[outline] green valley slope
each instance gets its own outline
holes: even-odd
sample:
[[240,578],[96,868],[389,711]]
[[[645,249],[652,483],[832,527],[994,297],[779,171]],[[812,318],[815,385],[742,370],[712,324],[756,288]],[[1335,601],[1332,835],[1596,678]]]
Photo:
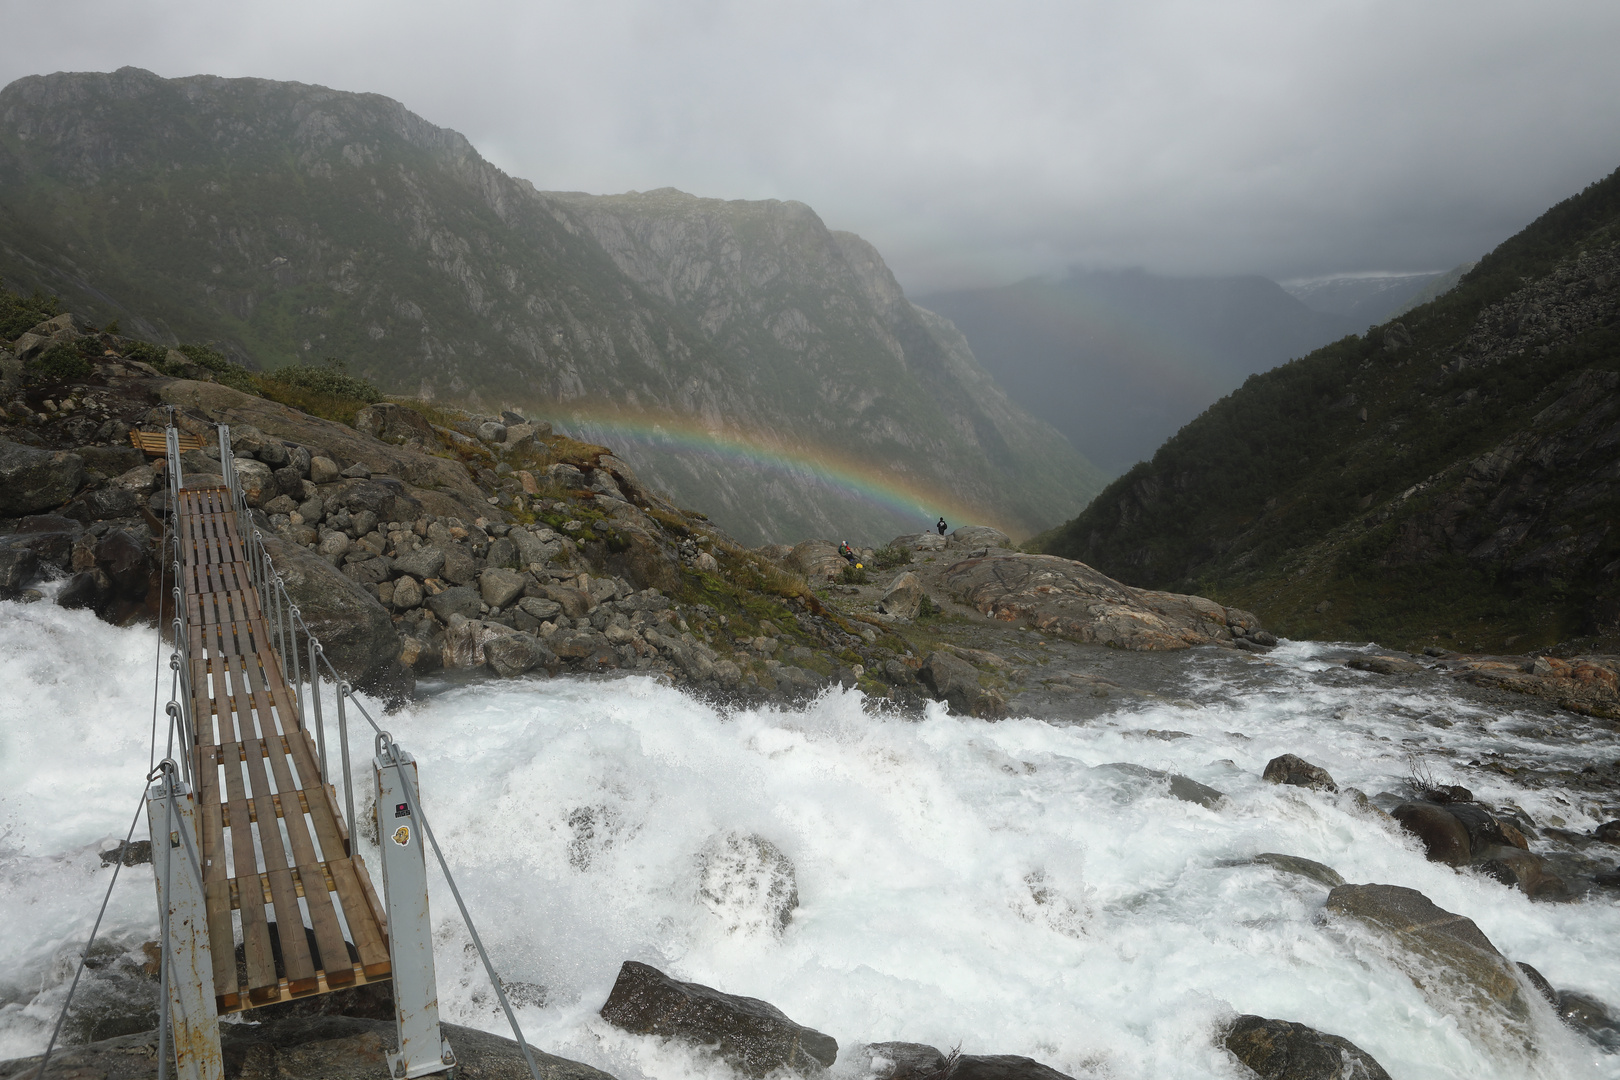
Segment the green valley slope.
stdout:
[[1133,585],[1200,592],[1255,611],[1280,634],[1481,650],[1527,650],[1585,636],[1612,648],[1620,637],[1620,184],[1618,172],[1557,206],[1485,258],[1449,293],[1359,337],[1350,337],[1245,382],[1114,483],[1077,518],[1037,540],[1046,551],[1081,559]]
[[[291,83],[203,76],[168,80],[128,67],[112,74],[62,74],[21,79],[0,91],[0,276],[13,286],[59,293],[73,309],[157,341],[207,341],[245,365],[266,368],[336,356],[390,393],[452,402],[485,412],[512,407],[585,432],[609,433],[627,456],[688,504],[719,507],[725,527],[750,542],[839,534],[876,541],[924,526],[923,515],[958,506],[1025,534],[1077,513],[1105,479],[1054,431],[1009,403],[949,324],[910,305],[875,251],[856,237],[832,232],[802,203],[709,201],[671,191],[607,198],[543,193],[489,165],[460,134],[433,126],[390,99]],[[938,493],[913,512],[860,497],[807,464],[833,455],[878,476],[877,488]],[[711,449],[742,444],[780,468],[748,467]],[[633,431],[697,430],[699,438],[670,444]]]

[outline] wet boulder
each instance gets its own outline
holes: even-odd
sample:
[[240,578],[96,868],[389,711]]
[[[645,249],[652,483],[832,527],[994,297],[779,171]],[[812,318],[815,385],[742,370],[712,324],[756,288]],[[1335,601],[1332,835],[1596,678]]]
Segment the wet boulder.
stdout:
[[1387,884],[1345,884],[1330,891],[1326,911],[1364,926],[1390,947],[1389,955],[1437,1005],[1473,1024],[1494,1016],[1498,1034],[1506,1032],[1511,1042],[1524,1043],[1530,1036],[1530,1015],[1524,978],[1471,919],[1439,908],[1418,890]]
[[86,473],[82,458],[77,454],[61,451],[47,451],[0,439],[0,515],[17,516],[55,508],[67,502],[85,481]]
[[1197,804],[1211,810],[1217,809],[1226,797],[1224,793],[1182,775],[1127,762],[1116,762],[1096,766],[1094,771],[1112,773],[1163,786],[1160,790],[1179,800]]
[[1277,853],[1259,853],[1252,859],[1253,864],[1267,865],[1282,872],[1308,878],[1330,889],[1346,884],[1343,877],[1334,869],[1322,863],[1301,857]]
[[1066,1075],[1031,1058],[1018,1055],[958,1055],[948,1074],[950,1080],[1073,1080]]
[[1390,1080],[1389,1075],[1374,1058],[1345,1038],[1319,1031],[1303,1024],[1251,1015],[1241,1015],[1225,1030],[1223,1044],[1230,1053],[1263,1080]]
[[758,933],[778,934],[788,926],[799,903],[795,868],[791,860],[770,841],[760,836],[730,833],[709,844],[702,854],[699,898],[730,932],[747,934]]
[[1336,793],[1337,787],[1331,775],[1324,769],[1292,754],[1283,754],[1269,761],[1263,773],[1263,779],[1269,782],[1294,786],[1309,787]]
[[37,577],[39,569],[39,558],[31,548],[22,544],[0,543],[0,600],[14,600]]
[[600,1015],[611,1024],[629,1032],[664,1037],[713,1048],[720,1058],[744,1076],[762,1078],[781,1068],[807,1074],[820,1074],[837,1060],[837,1042],[831,1037],[794,1022],[777,1008],[761,1000],[728,994],[700,984],[677,981],[647,964],[626,960]]
[[947,1057],[939,1050],[929,1045],[895,1041],[870,1044],[862,1048],[859,1055],[867,1060],[867,1075],[883,1080],[927,1080],[943,1075],[948,1065]]
[[1422,842],[1428,861],[1441,862],[1456,867],[1464,866],[1473,855],[1467,828],[1443,806],[1426,802],[1402,803],[1391,811],[1391,815],[1403,828]]

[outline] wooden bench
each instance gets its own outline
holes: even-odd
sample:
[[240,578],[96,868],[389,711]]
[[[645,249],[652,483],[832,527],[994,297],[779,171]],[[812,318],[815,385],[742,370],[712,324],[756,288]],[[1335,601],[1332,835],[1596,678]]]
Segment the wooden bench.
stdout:
[[[131,429],[130,434],[131,444],[151,457],[165,457],[168,449],[165,434],[161,432],[154,432]],[[181,452],[202,449],[203,442],[200,436],[182,432],[178,434],[178,444]]]

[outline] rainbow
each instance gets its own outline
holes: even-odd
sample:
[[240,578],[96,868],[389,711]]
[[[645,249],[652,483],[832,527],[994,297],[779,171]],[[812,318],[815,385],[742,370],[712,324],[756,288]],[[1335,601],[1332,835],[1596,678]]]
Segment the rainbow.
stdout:
[[871,465],[849,454],[826,447],[786,442],[780,433],[752,431],[732,425],[717,428],[696,417],[615,406],[596,406],[574,402],[562,407],[554,403],[534,413],[549,416],[559,429],[589,436],[591,440],[610,444],[615,439],[695,456],[732,467],[774,472],[917,522],[917,530],[924,530],[941,515],[953,526],[985,523],[1009,531],[1000,516],[922,481]]

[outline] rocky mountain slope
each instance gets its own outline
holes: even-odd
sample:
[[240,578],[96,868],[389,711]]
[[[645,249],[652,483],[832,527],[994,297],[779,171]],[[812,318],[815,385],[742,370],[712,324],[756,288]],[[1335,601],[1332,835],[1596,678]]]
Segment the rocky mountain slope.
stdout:
[[1246,381],[1105,491],[1082,515],[1040,541],[1048,551],[1080,559],[1135,585],[1202,591],[1252,608],[1281,633],[1435,647],[1527,650],[1586,637],[1613,649],[1620,631],[1620,308],[1620,176],[1616,173],[1560,204],[1480,261],[1452,291],[1392,322]]
[[1059,280],[1036,278],[1005,287],[941,292],[918,299],[960,327],[975,354],[1018,404],[1059,429],[1084,456],[1117,473],[1150,456],[1161,442],[1252,373],[1262,371],[1367,325],[1342,315],[1312,310],[1271,281],[1258,277],[1173,278],[1139,271],[1073,271]]
[[[665,192],[602,199],[542,193],[484,161],[460,134],[430,125],[393,100],[299,84],[202,76],[169,80],[130,67],[111,74],[63,74],[19,79],[0,94],[0,277],[26,292],[38,287],[63,296],[74,310],[158,342],[205,341],[250,368],[337,357],[387,391],[495,411],[505,408],[631,433],[617,441],[634,461],[657,462],[658,479],[684,503],[709,506],[743,540],[789,539],[813,531],[882,538],[946,509],[1030,532],[1079,511],[1104,479],[1056,433],[1008,402],[948,325],[911,307],[871,246],[827,229],[811,209],[795,203],[726,203]],[[879,487],[907,493],[886,503],[861,495],[820,466],[830,455],[876,472]],[[661,444],[650,432],[673,429],[690,437]],[[728,457],[716,447],[750,447],[754,456]]]

